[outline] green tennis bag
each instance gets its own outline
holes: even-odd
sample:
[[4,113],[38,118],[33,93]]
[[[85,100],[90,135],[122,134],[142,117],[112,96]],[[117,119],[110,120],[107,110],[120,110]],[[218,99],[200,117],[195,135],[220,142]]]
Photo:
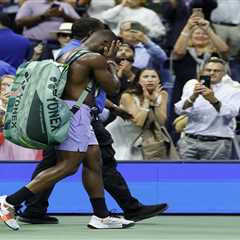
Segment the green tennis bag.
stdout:
[[[52,60],[48,60],[27,62],[21,65],[17,70],[16,76],[12,88],[6,111],[4,125],[4,135],[6,139],[18,145],[29,148],[38,149],[45,149],[49,147],[63,142],[66,138],[71,118],[73,113],[66,103],[60,98],[63,92],[67,79],[67,75],[70,64],[83,55],[89,52],[89,50],[79,48],[72,54],[64,64]],[[77,102],[73,107],[75,110],[79,108],[91,90],[92,88],[92,83],[90,82],[79,98]]]

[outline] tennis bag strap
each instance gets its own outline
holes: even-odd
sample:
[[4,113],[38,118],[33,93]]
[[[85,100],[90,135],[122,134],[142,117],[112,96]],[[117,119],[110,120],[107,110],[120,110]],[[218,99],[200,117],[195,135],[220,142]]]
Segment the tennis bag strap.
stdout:
[[[80,105],[81,106],[88,95],[88,94],[92,93],[93,89],[93,85],[92,81],[90,81],[84,91],[82,92],[77,101],[73,106],[70,111],[74,114],[80,109]],[[69,65],[70,65],[79,58],[84,55],[91,52],[87,49],[81,48],[76,48],[73,53],[69,56],[65,63]]]

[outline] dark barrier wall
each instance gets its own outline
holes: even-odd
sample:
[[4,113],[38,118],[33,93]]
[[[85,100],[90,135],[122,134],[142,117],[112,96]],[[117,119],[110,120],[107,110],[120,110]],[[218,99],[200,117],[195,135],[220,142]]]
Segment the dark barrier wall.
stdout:
[[[126,177],[133,195],[140,199],[144,204],[151,204],[159,202],[167,202],[170,207],[167,213],[172,213],[176,214],[183,213],[189,214],[194,213],[205,213],[212,214],[216,213],[229,214],[240,214],[240,163],[236,162],[226,163],[197,163],[183,162],[139,163],[121,162],[118,167],[122,174]],[[92,211],[86,194],[82,187],[80,170],[77,174],[58,183],[51,197],[50,202],[49,212],[54,213],[88,213]],[[0,163],[0,195],[11,193],[24,184],[29,180],[32,172],[35,167],[35,163]],[[109,209],[120,213],[121,211],[114,201],[107,194],[107,201]]]

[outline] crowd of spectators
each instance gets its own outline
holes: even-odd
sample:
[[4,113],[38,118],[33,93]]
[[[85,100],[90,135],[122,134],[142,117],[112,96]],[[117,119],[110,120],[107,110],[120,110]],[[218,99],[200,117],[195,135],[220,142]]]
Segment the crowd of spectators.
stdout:
[[[61,50],[71,39],[71,27],[73,22],[82,17],[94,17],[99,19],[116,34],[120,37],[122,43],[116,55],[117,73],[121,83],[121,92],[107,97],[113,102],[130,113],[134,117],[127,122],[105,108],[100,116],[113,137],[117,160],[145,160],[140,149],[133,151],[132,146],[143,129],[150,110],[155,112],[157,124],[166,127],[182,158],[187,159],[227,159],[240,157],[232,151],[227,154],[218,154],[218,151],[230,150],[238,131],[237,121],[239,112],[240,76],[240,1],[228,0],[81,0],[0,0],[0,73],[2,89],[0,97],[1,117],[1,127],[3,126],[4,112],[6,108],[6,97],[9,93],[4,86],[6,79],[13,79],[17,68],[25,61],[32,61],[48,59],[57,59]],[[41,152],[33,150],[23,149],[3,139],[1,131],[0,144],[0,160],[7,160],[32,160],[41,158]],[[211,86],[207,85],[200,79],[202,75],[211,77]],[[209,154],[198,153],[200,146],[204,146],[202,152],[206,152],[205,146]],[[172,123],[183,123],[180,128]],[[158,158],[167,159],[167,153]]]

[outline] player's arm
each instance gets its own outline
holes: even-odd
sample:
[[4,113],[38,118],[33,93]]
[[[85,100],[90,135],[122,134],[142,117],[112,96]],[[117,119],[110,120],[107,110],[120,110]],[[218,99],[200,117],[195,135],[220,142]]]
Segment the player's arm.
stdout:
[[111,61],[107,62],[105,57],[99,54],[92,54],[88,59],[96,80],[99,84],[107,93],[107,94],[111,95],[119,91],[120,83],[117,76],[115,63]]

